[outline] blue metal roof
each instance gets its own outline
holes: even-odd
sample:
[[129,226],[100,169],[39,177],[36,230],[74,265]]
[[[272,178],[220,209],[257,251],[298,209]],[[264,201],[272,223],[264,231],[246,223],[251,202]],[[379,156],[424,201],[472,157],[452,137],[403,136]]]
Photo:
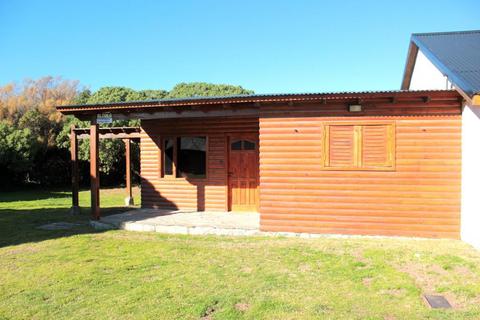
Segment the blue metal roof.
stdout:
[[448,77],[450,81],[471,97],[480,93],[480,30],[475,30],[471,31],[429,33],[421,33],[413,34],[411,39],[417,46],[431,61],[438,69]]

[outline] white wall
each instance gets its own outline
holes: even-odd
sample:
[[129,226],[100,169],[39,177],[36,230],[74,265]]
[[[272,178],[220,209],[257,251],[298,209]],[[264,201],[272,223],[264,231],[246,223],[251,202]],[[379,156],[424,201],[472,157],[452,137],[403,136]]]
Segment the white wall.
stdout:
[[480,249],[480,107],[474,107],[466,106],[463,113],[462,120],[462,199],[461,222],[461,236],[462,240]]
[[450,89],[451,87],[450,83],[447,82],[447,77],[444,76],[430,61],[421,51],[419,51],[416,60],[414,68],[412,75],[410,86],[410,90],[422,90],[439,89],[441,90]]
[[[461,218],[461,239],[479,249],[480,249],[480,107],[465,106],[462,116],[462,173]],[[420,50],[417,57],[411,80],[410,90],[452,89],[451,84],[447,79],[430,61]]]

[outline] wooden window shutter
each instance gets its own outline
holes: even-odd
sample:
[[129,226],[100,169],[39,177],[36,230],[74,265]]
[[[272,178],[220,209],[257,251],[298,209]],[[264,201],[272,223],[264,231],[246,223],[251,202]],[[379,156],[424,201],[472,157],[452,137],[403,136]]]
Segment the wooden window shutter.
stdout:
[[394,151],[392,143],[393,143],[393,125],[366,125],[362,127],[362,167],[367,168],[386,167],[390,167],[393,165]]
[[394,169],[395,161],[395,128],[394,123],[343,123],[338,123],[328,124],[324,126],[324,168],[331,170],[390,170]]
[[333,126],[327,126],[325,131],[326,139],[326,166],[331,167],[353,167],[355,162],[354,155],[354,126],[350,125],[335,125]]

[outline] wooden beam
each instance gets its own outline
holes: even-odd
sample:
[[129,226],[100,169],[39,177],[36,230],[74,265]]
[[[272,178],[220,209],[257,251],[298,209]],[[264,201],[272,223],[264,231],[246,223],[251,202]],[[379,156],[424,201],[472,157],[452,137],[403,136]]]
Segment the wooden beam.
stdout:
[[98,126],[95,115],[91,120],[90,131],[90,168],[91,190],[91,212],[93,220],[100,220],[100,198],[99,167],[99,128]]
[[[99,133],[99,139],[140,139],[142,134],[138,133],[117,133],[119,134],[111,133],[101,133],[101,130]],[[78,139],[82,140],[85,139],[89,139],[91,134],[87,133],[82,133],[78,134],[77,132]]]
[[127,195],[125,199],[125,204],[126,206],[130,206],[134,204],[134,202],[132,194],[131,173],[131,140],[129,139],[124,139],[125,147],[125,153],[126,175],[126,193]]
[[75,215],[80,213],[79,204],[79,179],[78,156],[78,140],[74,130],[75,130],[75,125],[72,124],[70,134],[70,141],[71,149],[70,147],[71,157],[71,171],[72,193],[72,206],[70,210],[70,213]]
[[476,107],[480,106],[480,95],[474,95],[472,99],[472,106],[476,106]]
[[127,120],[132,118],[145,120],[150,119],[169,119],[192,118],[203,118],[218,117],[241,116],[259,116],[259,110],[251,108],[247,109],[237,108],[231,107],[233,108],[211,111],[205,113],[199,110],[191,110],[183,111],[180,115],[175,112],[170,112],[162,111],[149,113],[141,112],[132,112],[129,118],[118,115],[118,120]]
[[[102,139],[134,139],[132,138],[139,139],[141,136],[141,131],[140,127],[111,127],[107,128],[99,128],[99,138]],[[90,133],[90,128],[77,128],[73,130],[76,134],[78,139],[89,139]]]
[[411,40],[409,47],[407,56],[407,60],[405,66],[401,87],[402,90],[409,90],[410,88],[411,80],[413,73],[419,49],[417,45],[412,41]]

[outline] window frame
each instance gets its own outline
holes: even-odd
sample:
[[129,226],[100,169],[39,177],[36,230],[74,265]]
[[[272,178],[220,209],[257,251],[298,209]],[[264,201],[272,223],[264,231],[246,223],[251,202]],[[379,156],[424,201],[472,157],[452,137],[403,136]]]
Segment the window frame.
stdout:
[[[323,137],[322,144],[322,170],[339,171],[396,171],[396,125],[395,121],[333,121],[323,123],[322,128]],[[330,166],[329,161],[330,152],[329,135],[331,126],[353,126],[353,159],[354,165],[350,166],[336,167]],[[387,126],[387,144],[386,149],[387,155],[387,165],[383,166],[367,166],[363,164],[363,127],[367,126]]]
[[[208,171],[209,155],[209,136],[205,134],[187,134],[183,135],[168,135],[161,138],[160,163],[160,177],[166,179],[183,179],[199,181],[207,180],[209,175]],[[204,137],[205,139],[205,176],[200,178],[201,177],[188,177],[182,176],[177,174],[178,170],[178,139],[184,137]],[[172,165],[173,173],[168,175],[165,174],[165,166],[164,162],[165,158],[165,141],[169,139],[173,139],[174,143],[173,144],[174,153],[173,151],[173,161]]]
[[[176,168],[177,158],[176,160],[177,152],[176,137],[174,136],[166,136],[161,138],[161,146],[160,165],[161,177],[164,178],[176,178]],[[173,149],[172,170],[172,174],[166,174],[165,171],[165,142],[170,139],[173,140]]]

